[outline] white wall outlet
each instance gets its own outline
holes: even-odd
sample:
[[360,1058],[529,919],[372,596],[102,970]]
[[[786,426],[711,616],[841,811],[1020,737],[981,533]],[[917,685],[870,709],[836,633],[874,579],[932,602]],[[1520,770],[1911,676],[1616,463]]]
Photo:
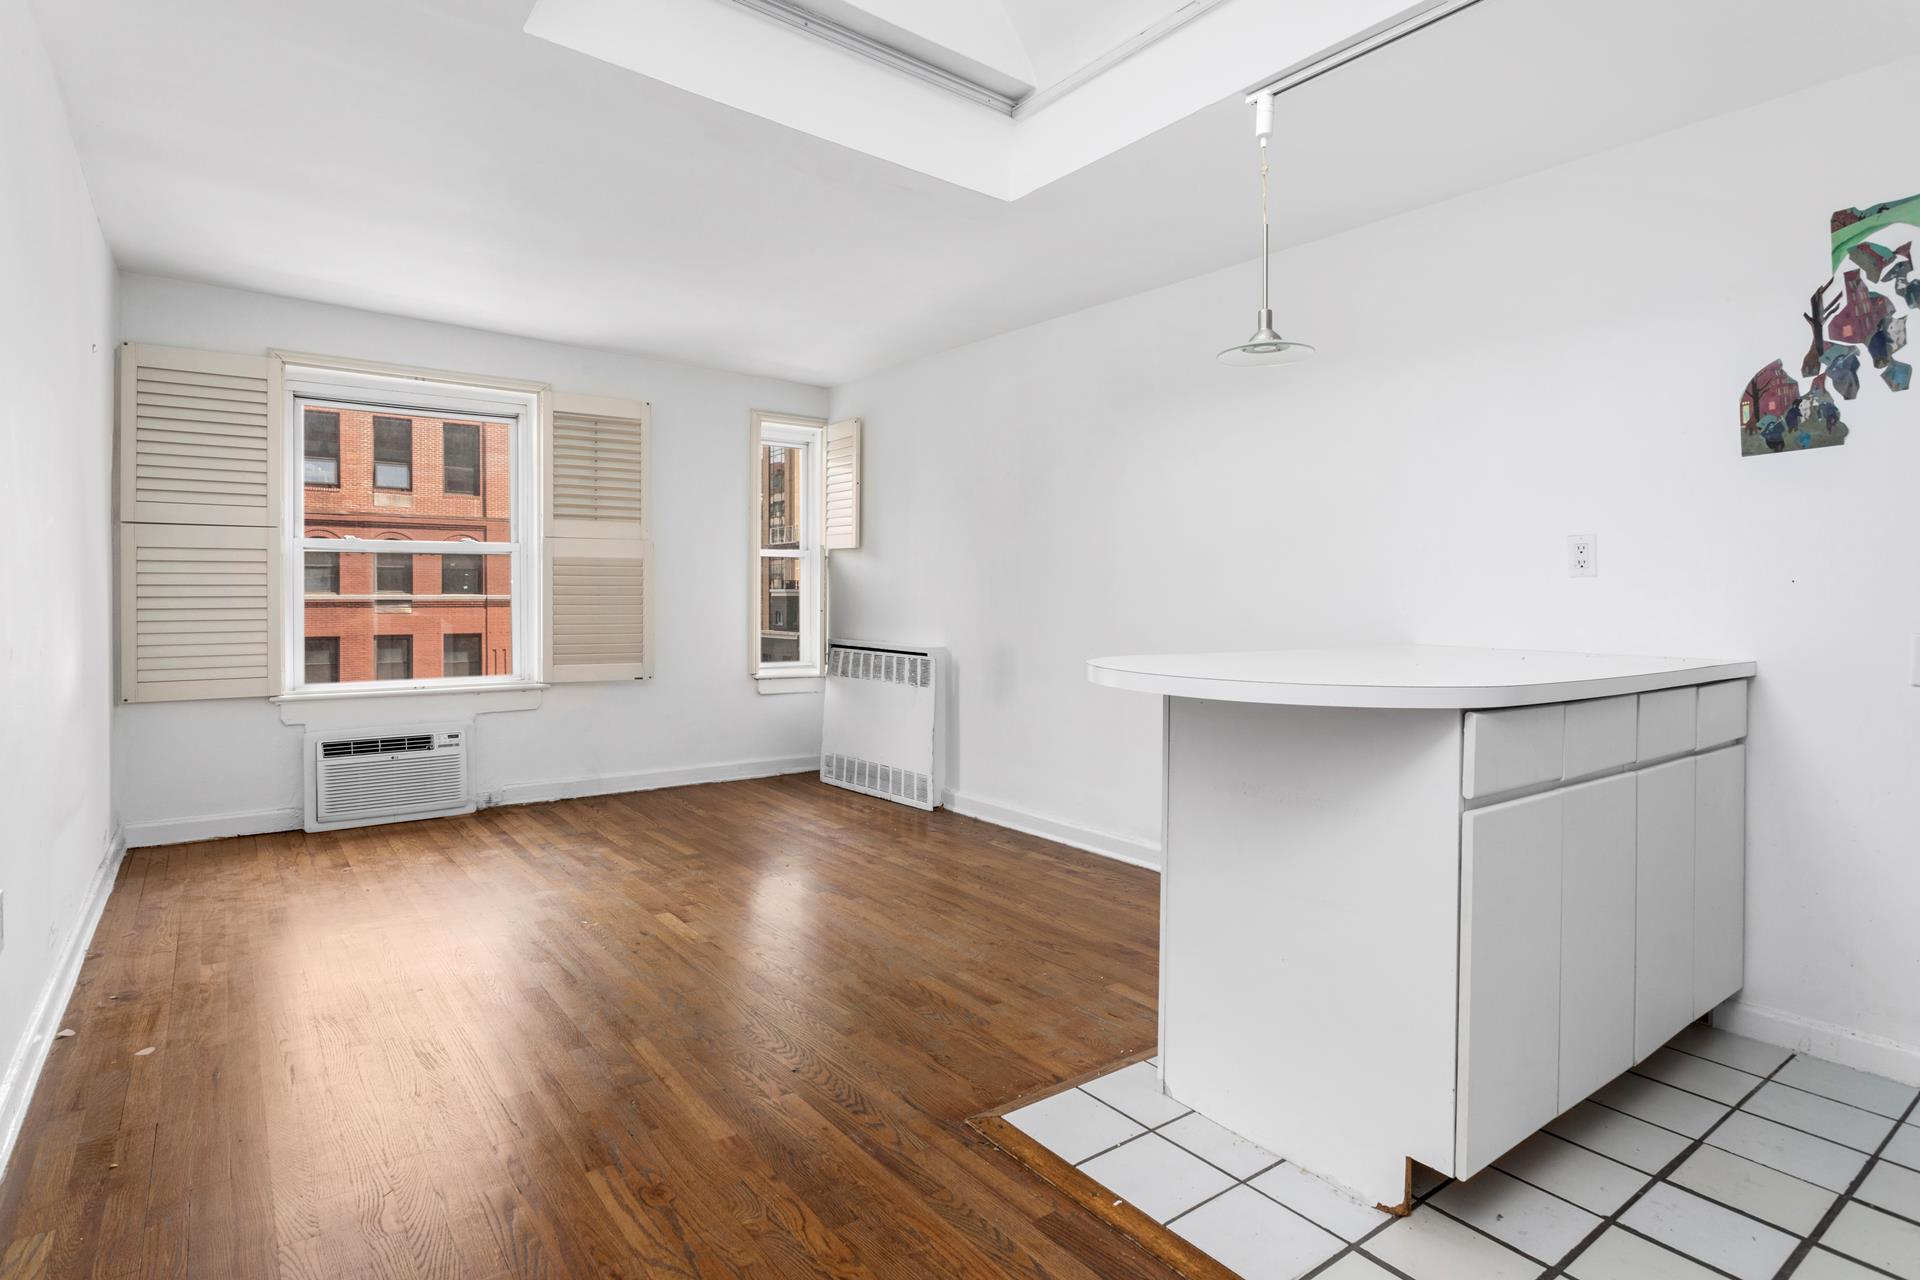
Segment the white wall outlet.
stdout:
[[1913,638],[1912,659],[1912,666],[1910,676],[1912,685],[1920,687],[1920,634],[1916,634]]
[[1570,577],[1598,577],[1597,548],[1597,537],[1592,534],[1572,534],[1567,537],[1567,572]]

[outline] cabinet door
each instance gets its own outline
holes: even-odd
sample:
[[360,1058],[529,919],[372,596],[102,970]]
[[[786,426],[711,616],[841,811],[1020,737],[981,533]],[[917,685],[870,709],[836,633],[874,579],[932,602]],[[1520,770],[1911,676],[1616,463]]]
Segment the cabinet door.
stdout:
[[1470,812],[1463,818],[1456,1176],[1471,1176],[1554,1117],[1558,1110],[1559,982],[1563,796],[1556,792]]
[[1635,1050],[1636,840],[1637,780],[1629,774],[1564,790],[1560,960],[1559,1063],[1557,1111],[1566,1111],[1634,1064]]
[[1743,982],[1745,746],[1737,745],[1697,757],[1694,887],[1694,1015],[1699,1017],[1739,989]]
[[1654,1052],[1694,1017],[1694,839],[1696,760],[1689,758],[1638,771],[1638,780],[1634,1060],[1639,1061]]

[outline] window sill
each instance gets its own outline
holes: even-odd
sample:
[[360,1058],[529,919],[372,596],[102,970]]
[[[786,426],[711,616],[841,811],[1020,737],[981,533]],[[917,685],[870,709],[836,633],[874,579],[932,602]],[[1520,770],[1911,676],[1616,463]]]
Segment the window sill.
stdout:
[[452,694],[507,694],[543,690],[550,687],[546,682],[518,681],[509,683],[484,683],[437,684],[429,686],[321,689],[302,690],[273,696],[268,700],[277,704],[289,703],[346,701],[364,699],[447,695]]
[[824,690],[824,677],[810,673],[774,674],[756,674],[755,679],[757,690],[762,695],[817,693]]

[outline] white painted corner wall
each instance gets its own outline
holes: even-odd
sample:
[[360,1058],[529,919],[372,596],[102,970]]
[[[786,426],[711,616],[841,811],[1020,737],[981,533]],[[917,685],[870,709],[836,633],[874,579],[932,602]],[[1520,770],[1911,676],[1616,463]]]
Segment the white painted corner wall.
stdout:
[[[922,636],[951,650],[956,678],[951,786],[1006,815],[1044,815],[1051,833],[1102,833],[1111,847],[1151,852],[1159,843],[1161,720],[1154,698],[1089,686],[1083,664],[1094,655],[1387,640],[1757,658],[1750,757],[1747,1004],[1846,1032],[1824,1046],[1878,1045],[1920,1079],[1919,929],[1920,691],[1908,683],[1920,609],[1909,550],[1920,543],[1920,391],[1894,395],[1868,370],[1843,449],[1743,460],[1737,442],[1738,401],[1747,378],[1774,357],[1796,366],[1809,338],[1799,313],[1826,274],[1829,213],[1920,190],[1920,169],[1898,150],[1836,143],[1831,103],[1863,119],[1904,118],[1920,64],[1912,59],[1283,253],[1273,260],[1279,328],[1321,346],[1315,362],[1276,370],[1221,368],[1212,356],[1249,329],[1258,285],[1254,262],[924,359],[835,389],[830,414],[865,419],[866,543],[835,562],[835,614],[848,634]],[[1598,534],[1599,578],[1568,578],[1564,539],[1573,532]]]
[[111,687],[111,427],[115,276],[71,138],[66,111],[25,0],[0,0],[0,280],[6,284],[0,311],[0,457],[0,502],[8,533],[0,546],[0,799],[6,826],[0,849],[4,936],[0,968],[0,1163],[10,1151],[118,863],[107,768]]
[[[744,438],[754,408],[821,417],[828,399],[823,388],[614,352],[579,348],[208,285],[123,272],[120,282],[120,333],[125,340],[225,351],[262,351],[274,347],[548,382],[558,389],[647,400],[652,406],[651,518],[655,553],[655,677],[647,681],[553,686],[539,695],[537,708],[479,715],[471,734],[471,779],[483,802],[509,803],[796,771],[818,761],[820,698],[759,696],[746,670],[747,602],[740,556],[750,517]],[[112,714],[116,802],[131,846],[298,828],[302,811],[301,727],[284,723],[280,707],[260,699],[121,705]],[[367,727],[444,719],[446,695],[430,695],[369,710]]]

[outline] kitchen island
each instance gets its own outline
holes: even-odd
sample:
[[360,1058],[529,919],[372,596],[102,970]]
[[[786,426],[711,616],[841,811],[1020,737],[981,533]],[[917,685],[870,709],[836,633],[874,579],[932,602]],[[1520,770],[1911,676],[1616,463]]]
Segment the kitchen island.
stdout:
[[1746,690],[1753,662],[1420,646],[1099,658],[1088,664],[1092,682],[1163,698],[1165,746],[1160,1003],[1162,1081],[1167,1093],[1234,1131],[1386,1208],[1408,1204],[1412,1160],[1450,1176],[1469,1177],[1737,991],[1743,974]]

